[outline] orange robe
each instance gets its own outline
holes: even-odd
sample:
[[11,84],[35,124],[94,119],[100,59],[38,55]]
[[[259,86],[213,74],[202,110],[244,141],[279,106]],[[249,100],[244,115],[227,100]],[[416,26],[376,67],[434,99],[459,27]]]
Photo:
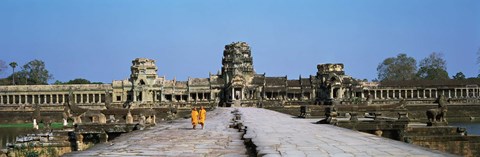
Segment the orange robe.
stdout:
[[192,125],[197,125],[198,123],[198,112],[197,111],[193,111],[191,112],[191,116],[192,120],[191,118]]
[[200,112],[199,118],[199,122],[200,124],[204,124],[205,123],[206,115],[206,110],[205,109],[201,109]]

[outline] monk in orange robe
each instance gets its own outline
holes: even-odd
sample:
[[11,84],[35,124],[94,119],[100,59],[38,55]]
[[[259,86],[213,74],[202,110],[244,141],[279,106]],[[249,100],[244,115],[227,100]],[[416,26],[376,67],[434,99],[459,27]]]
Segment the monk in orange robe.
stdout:
[[206,111],[202,105],[200,110],[199,117],[199,123],[201,124],[202,128],[203,130],[204,128],[206,116]]
[[199,113],[197,111],[195,107],[193,109],[192,107],[191,118],[191,122],[193,126],[193,129],[196,129],[196,126],[198,123],[199,116],[198,118]]

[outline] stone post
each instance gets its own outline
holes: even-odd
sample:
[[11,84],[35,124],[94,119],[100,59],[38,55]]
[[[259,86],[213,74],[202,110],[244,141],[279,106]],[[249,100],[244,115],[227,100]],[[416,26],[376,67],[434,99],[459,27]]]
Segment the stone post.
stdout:
[[153,115],[152,123],[156,125],[156,115]]
[[67,119],[63,118],[63,125],[65,128],[68,124]]
[[130,111],[128,111],[126,118],[126,123],[129,124],[133,124],[133,118]]
[[39,127],[36,121],[36,119],[33,119],[33,128],[37,130],[38,130]]

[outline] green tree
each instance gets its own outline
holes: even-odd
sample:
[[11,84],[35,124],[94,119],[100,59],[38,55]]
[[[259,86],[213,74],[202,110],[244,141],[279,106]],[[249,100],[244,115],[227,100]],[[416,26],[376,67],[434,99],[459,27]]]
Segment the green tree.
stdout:
[[462,73],[464,72],[457,72],[459,73],[455,73],[457,74],[451,77],[455,80],[462,80],[466,79],[466,76]]
[[91,82],[89,80],[81,78],[77,78],[73,80],[71,80],[65,83],[66,84],[91,84]]
[[16,68],[18,64],[15,62],[11,62],[9,65],[11,66],[13,71],[12,74],[12,85],[15,85],[15,68]]
[[417,73],[417,76],[422,79],[431,80],[444,80],[449,79],[449,76],[447,71],[446,70],[446,61],[443,57],[443,53],[438,53],[434,52],[429,55],[429,56],[425,58],[420,61],[419,69]]
[[33,60],[24,65],[22,71],[18,74],[20,79],[21,76],[25,80],[25,84],[48,84],[48,80],[54,79],[52,78],[54,77],[50,74],[49,73],[45,66],[45,64],[43,61],[39,60]]
[[386,59],[378,65],[377,69],[378,75],[378,79],[381,81],[389,81],[408,80],[412,80],[416,79],[416,72],[417,70],[416,61],[413,57],[409,57],[405,54],[404,53],[400,53],[395,57],[391,57]]

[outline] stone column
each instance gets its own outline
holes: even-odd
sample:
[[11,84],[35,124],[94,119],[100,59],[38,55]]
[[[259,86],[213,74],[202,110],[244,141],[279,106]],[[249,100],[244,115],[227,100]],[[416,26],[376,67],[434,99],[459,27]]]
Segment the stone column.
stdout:
[[[329,94],[331,99],[333,99],[333,87],[332,89],[331,87],[330,92]],[[362,93],[362,99],[363,97],[363,91]]]
[[448,93],[448,98],[451,98],[451,90],[449,88]]
[[374,92],[374,99],[377,99],[377,90],[373,90]]
[[414,91],[415,90],[411,89],[411,97],[413,100],[414,96]]
[[380,90],[380,99],[383,99],[383,90]]
[[12,104],[16,104],[16,95],[12,95]]
[[3,95],[0,95],[0,104],[3,104]]
[[438,96],[438,91],[439,93],[438,89],[434,90],[436,91],[435,94],[435,98],[439,97]]
[[90,98],[90,94],[86,94],[87,98],[86,96],[86,103],[90,103],[90,99],[88,98]]
[[[137,100],[137,96],[136,95],[137,93],[134,89],[132,93],[133,98],[133,102],[136,102]],[[173,95],[175,94],[172,94],[172,100],[174,100],[174,96]]]
[[62,103],[65,103],[65,95],[62,94]]
[[53,96],[54,95],[50,94],[50,103],[53,104]]
[[429,89],[429,98],[432,98],[432,91],[433,90]]
[[85,94],[80,94],[80,102],[83,103],[85,102],[84,99],[83,95]]

